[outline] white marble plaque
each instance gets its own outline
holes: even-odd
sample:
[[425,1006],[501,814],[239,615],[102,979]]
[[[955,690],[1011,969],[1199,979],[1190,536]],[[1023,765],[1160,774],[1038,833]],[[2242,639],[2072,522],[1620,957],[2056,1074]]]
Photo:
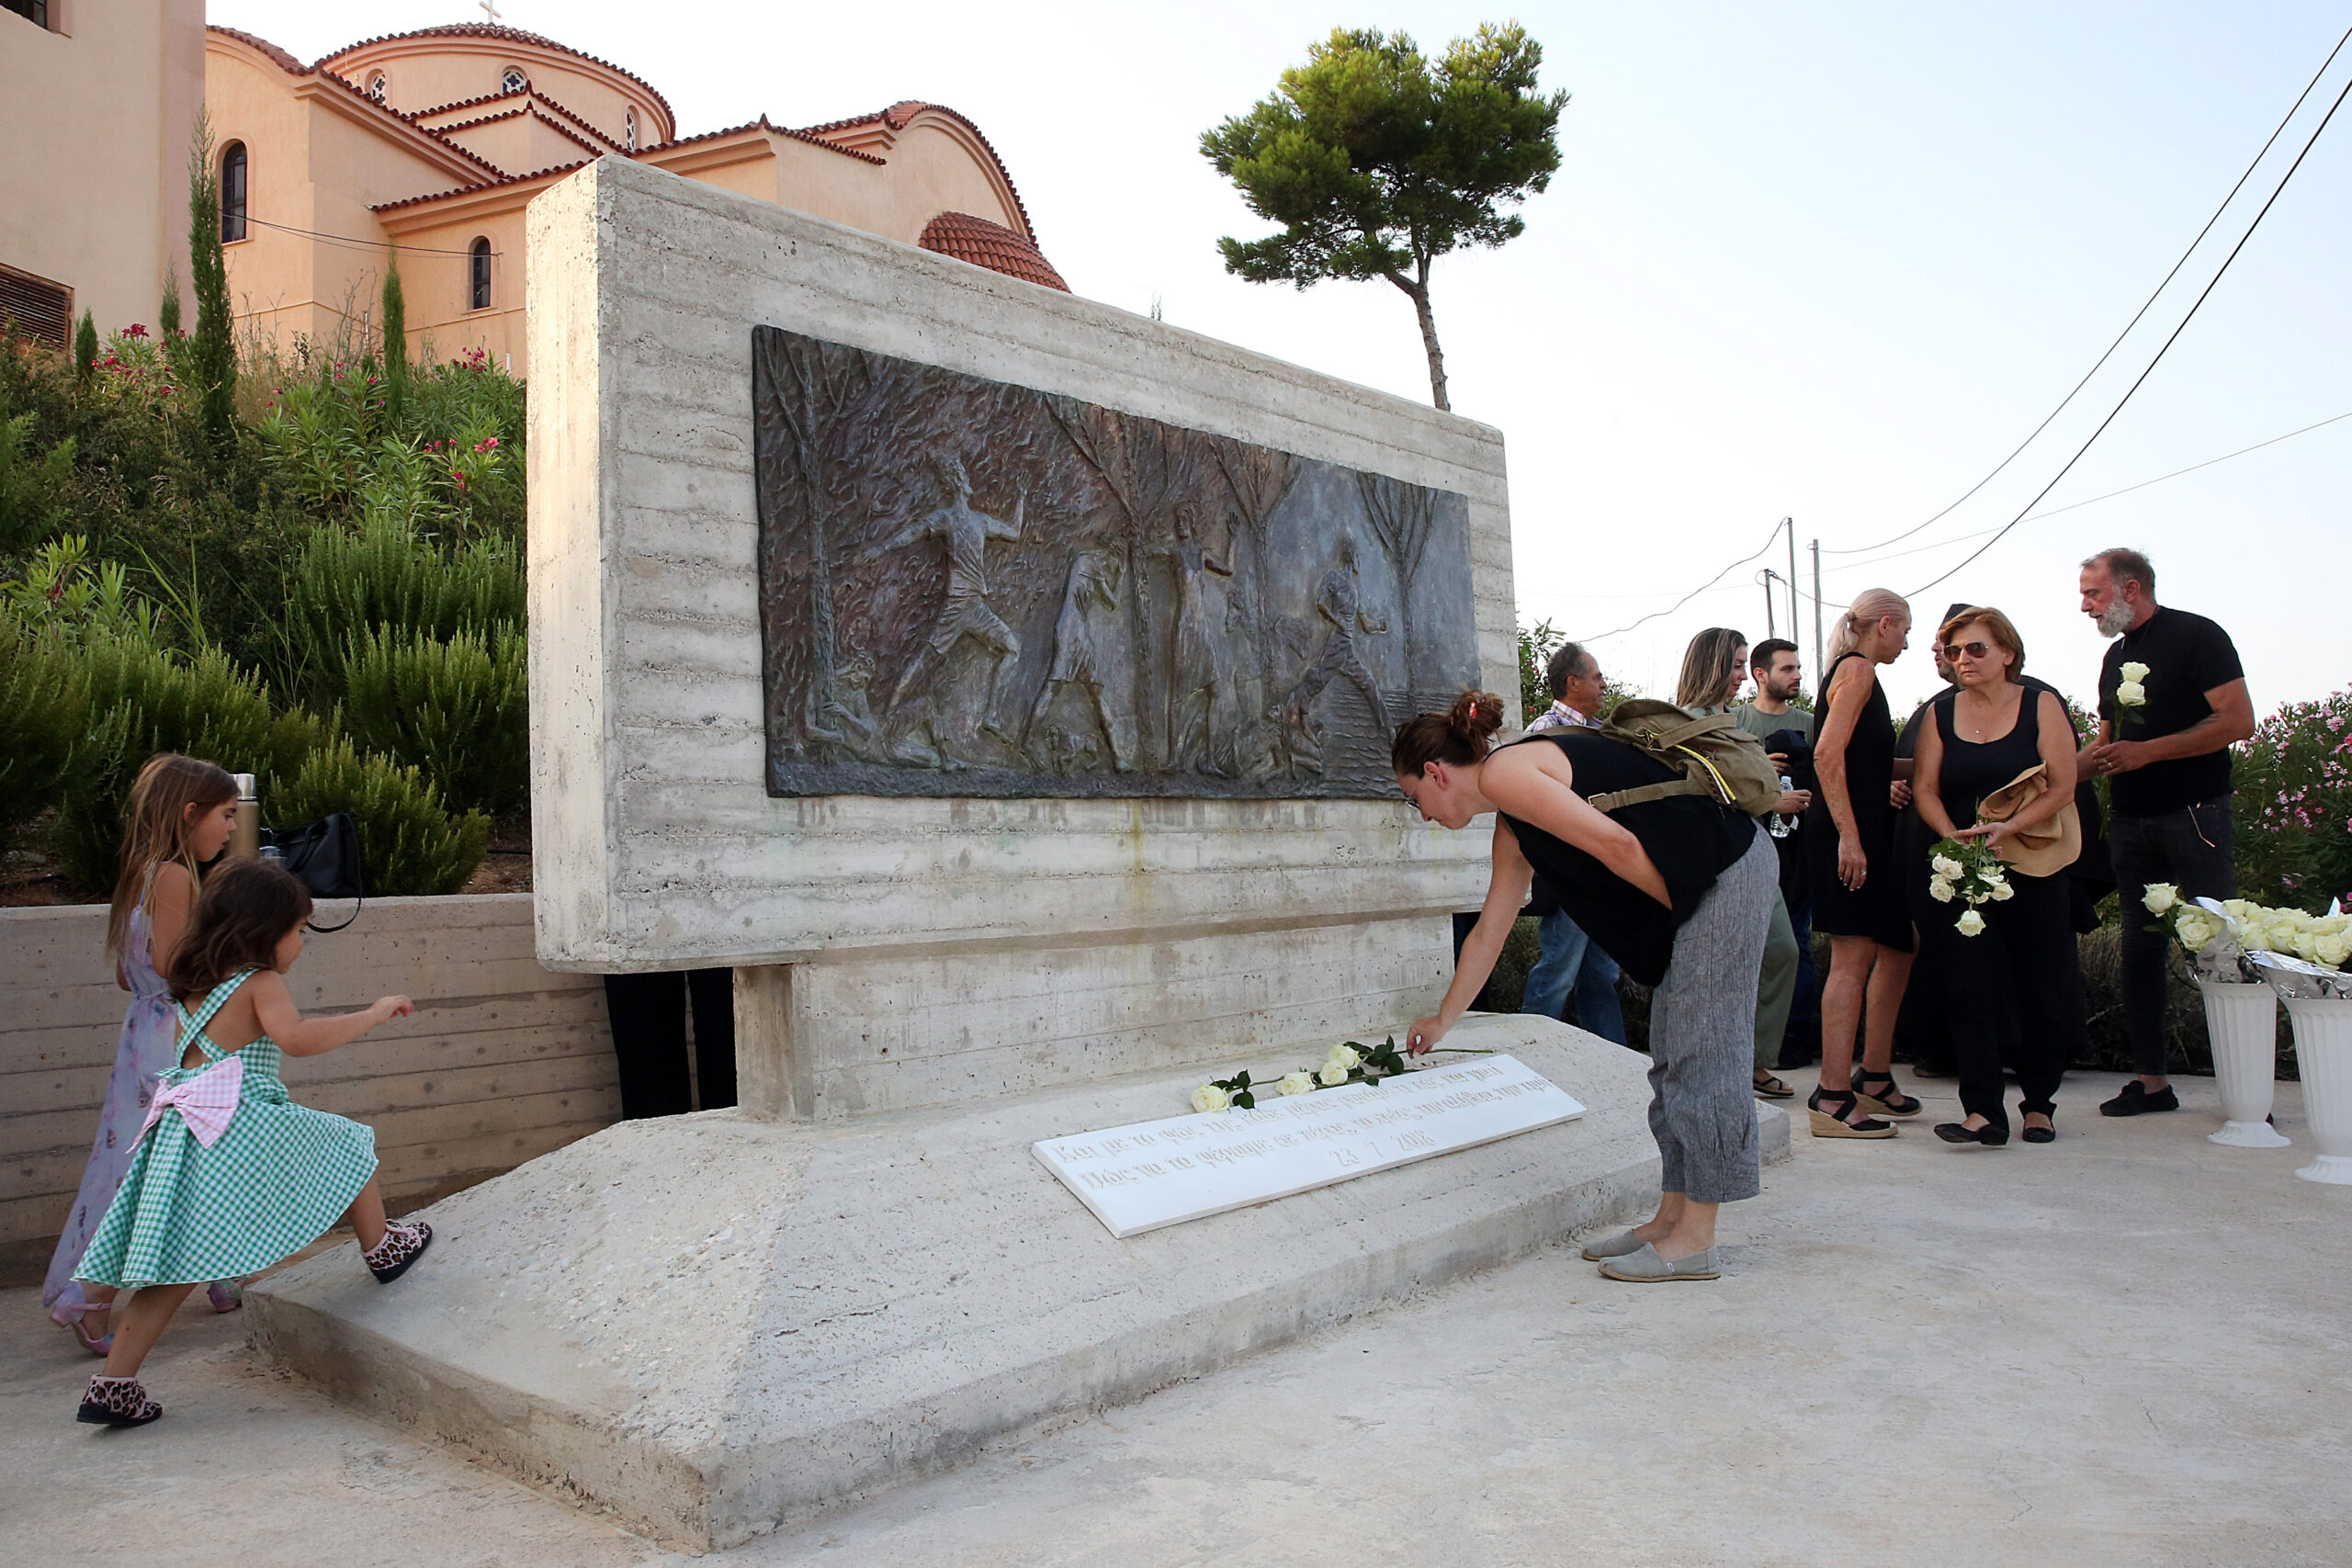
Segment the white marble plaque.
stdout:
[[1356,1084],[1288,1098],[1262,1092],[1255,1110],[1191,1114],[1037,1142],[1032,1151],[1117,1238],[1267,1201],[1577,1118],[1586,1108],[1541,1075],[1509,1055],[1495,1055],[1405,1074],[1375,1085]]

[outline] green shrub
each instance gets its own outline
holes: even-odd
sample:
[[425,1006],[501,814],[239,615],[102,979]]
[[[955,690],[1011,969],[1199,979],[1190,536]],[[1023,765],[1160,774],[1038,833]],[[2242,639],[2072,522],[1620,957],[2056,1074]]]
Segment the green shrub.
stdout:
[[299,826],[339,811],[355,818],[367,886],[371,896],[435,895],[458,892],[487,853],[489,818],[478,809],[454,817],[444,807],[438,792],[412,767],[404,767],[379,755],[356,751],[346,739],[313,750],[289,785],[280,787],[264,809],[272,827]]
[[58,846],[62,868],[71,881],[91,891],[111,887],[116,877],[123,804],[140,768],[157,752],[176,751],[209,760],[232,772],[254,772],[267,784],[300,757],[273,754],[273,746],[291,743],[295,737],[275,722],[266,689],[217,649],[207,649],[186,660],[151,645],[124,641],[90,644],[77,660],[85,687],[83,730],[63,772],[59,805]]
[[2352,690],[2311,702],[2287,704],[2261,722],[2255,736],[2241,747],[2234,761],[2237,876],[2240,895],[2259,903],[2320,912],[2331,898],[2352,889]]
[[417,768],[452,805],[479,807],[495,815],[521,805],[527,788],[527,704],[524,637],[504,628],[483,635],[462,629],[445,641],[424,634],[384,628],[353,637],[346,655],[341,717],[345,731],[357,745]]
[[522,624],[525,594],[522,568],[514,547],[502,540],[482,539],[445,553],[396,522],[381,521],[361,528],[322,527],[310,537],[288,586],[288,629],[311,694],[322,703],[338,696],[353,634],[384,628],[446,640],[463,631],[481,634]]
[[0,830],[28,822],[51,804],[86,715],[85,682],[77,660],[57,636],[42,636],[0,616]]

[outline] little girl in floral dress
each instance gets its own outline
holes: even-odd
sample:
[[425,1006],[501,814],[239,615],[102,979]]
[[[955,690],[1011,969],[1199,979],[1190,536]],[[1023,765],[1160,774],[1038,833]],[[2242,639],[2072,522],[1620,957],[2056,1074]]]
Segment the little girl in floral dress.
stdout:
[[[103,1357],[110,1348],[107,1323],[114,1292],[95,1285],[86,1292],[72,1275],[122,1180],[160,1075],[177,1062],[175,1013],[162,976],[185,932],[204,865],[220,854],[233,829],[237,793],[232,775],[209,761],[166,752],[149,759],[131,787],[124,810],[124,837],[106,946],[116,962],[118,983],[130,994],[93,1149],[44,1280],[41,1300],[54,1321],[72,1329],[85,1350]],[[216,1311],[228,1312],[241,1304],[235,1280],[218,1280],[208,1290]]]
[[136,1378],[144,1358],[195,1283],[252,1274],[286,1258],[347,1216],[379,1281],[389,1282],[406,1271],[431,1242],[429,1225],[386,1222],[370,1128],[291,1103],[277,1069],[282,1055],[322,1055],[414,1008],[405,996],[385,996],[362,1012],[306,1021],[294,1007],[284,976],[300,955],[312,899],[300,882],[274,863],[232,861],[209,875],[167,976],[179,1007],[180,1065],[164,1073],[125,1177],[75,1272],[78,1280],[137,1291],[117,1322],[104,1372],[93,1378],[76,1418],[119,1427],[143,1425],[163,1414]]

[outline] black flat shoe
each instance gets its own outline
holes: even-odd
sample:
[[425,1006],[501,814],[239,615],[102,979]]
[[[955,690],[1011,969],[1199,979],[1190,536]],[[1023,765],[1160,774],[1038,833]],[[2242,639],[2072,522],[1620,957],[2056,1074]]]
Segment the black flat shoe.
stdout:
[[2019,1134],[2023,1142],[2030,1144],[2046,1145],[2055,1141],[2054,1118],[2052,1126],[2025,1126]]
[[1937,1123],[1933,1129],[1935,1135],[1945,1142],[1957,1145],[1973,1144],[1988,1147],[2003,1146],[2008,1142],[2009,1134],[2007,1129],[1988,1125],[1981,1129],[1970,1129],[1963,1123]]

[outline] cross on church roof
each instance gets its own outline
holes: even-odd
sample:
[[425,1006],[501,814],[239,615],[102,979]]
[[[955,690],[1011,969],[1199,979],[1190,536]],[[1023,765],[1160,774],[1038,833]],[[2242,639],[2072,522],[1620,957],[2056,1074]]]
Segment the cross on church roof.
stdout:
[[478,0],[479,7],[483,10],[490,23],[495,26],[502,19],[493,0]]

